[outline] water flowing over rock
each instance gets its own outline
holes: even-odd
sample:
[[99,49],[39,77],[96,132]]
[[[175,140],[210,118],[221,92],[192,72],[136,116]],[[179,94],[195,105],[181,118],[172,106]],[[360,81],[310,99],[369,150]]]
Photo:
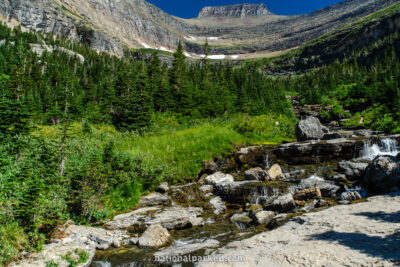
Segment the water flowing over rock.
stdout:
[[368,188],[371,192],[378,193],[387,193],[400,189],[400,163],[397,157],[389,156],[377,156],[373,161],[371,165],[369,165],[365,172],[364,180]]
[[399,153],[397,140],[392,138],[383,138],[385,139],[380,139],[377,141],[373,140],[369,140],[364,143],[364,146],[360,153],[360,157],[363,159],[371,160],[372,161],[375,157],[383,155],[395,156]]
[[226,211],[226,207],[225,204],[220,197],[213,197],[209,202],[209,203],[213,209],[215,214],[219,215]]
[[327,132],[328,132],[327,128],[322,125],[318,118],[310,116],[305,119],[298,122],[296,126],[296,136],[298,141],[305,141],[318,139],[322,139]]
[[181,245],[183,246],[177,245],[173,245],[169,247],[159,251],[154,254],[155,260],[159,262],[167,262],[166,258],[168,257],[172,257],[180,255],[185,255],[201,250],[208,248],[213,248],[217,247],[221,244],[218,240],[210,239],[208,240],[203,240],[203,242]]
[[163,228],[160,224],[154,224],[149,227],[138,240],[138,244],[139,246],[143,246],[156,248],[167,245],[171,240],[171,237],[167,229]]

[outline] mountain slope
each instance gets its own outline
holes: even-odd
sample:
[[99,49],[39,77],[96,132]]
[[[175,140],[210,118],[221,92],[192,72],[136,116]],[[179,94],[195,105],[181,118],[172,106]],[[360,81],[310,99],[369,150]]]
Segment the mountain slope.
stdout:
[[121,56],[123,52],[123,47],[134,48],[146,47],[170,51],[175,50],[179,41],[184,41],[186,51],[196,58],[202,53],[202,46],[207,36],[211,46],[211,54],[219,55],[230,55],[234,58],[244,58],[250,55],[259,57],[300,46],[320,36],[399,1],[397,0],[348,0],[307,15],[289,16],[281,16],[273,14],[263,5],[242,5],[215,7],[207,7],[202,10],[198,18],[185,20],[170,15],[143,0],[11,0],[3,0],[0,4],[0,18],[10,24],[21,24],[24,28],[64,35],[71,39],[80,39],[96,49]]
[[265,73],[276,74],[295,73],[304,72],[310,69],[324,65],[329,65],[333,63],[337,60],[343,60],[346,58],[356,57],[360,65],[369,66],[374,60],[383,58],[386,51],[394,49],[395,51],[400,52],[400,38],[398,34],[400,30],[400,3],[396,3],[388,7],[356,21],[314,40],[299,48],[277,57],[262,60]]

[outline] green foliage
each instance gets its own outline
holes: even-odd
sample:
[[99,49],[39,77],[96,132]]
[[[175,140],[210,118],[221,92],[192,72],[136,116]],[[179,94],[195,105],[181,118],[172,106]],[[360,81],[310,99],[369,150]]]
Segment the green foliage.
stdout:
[[46,265],[45,267],[57,267],[60,265],[53,260],[49,261],[48,262],[47,260]]
[[280,115],[264,115],[253,117],[247,115],[243,115],[236,118],[233,125],[233,129],[240,133],[244,135],[254,142],[259,142],[280,143],[283,141],[288,141],[295,140],[295,128],[296,120]]
[[[6,265],[16,258],[20,250],[26,247],[28,243],[28,239],[22,227],[21,227],[15,222],[10,221],[6,222],[3,219],[0,224],[0,265],[2,266]],[[4,210],[0,210],[0,213],[4,212]],[[0,209],[5,208],[2,206],[0,206]],[[3,214],[0,214],[1,217]]]

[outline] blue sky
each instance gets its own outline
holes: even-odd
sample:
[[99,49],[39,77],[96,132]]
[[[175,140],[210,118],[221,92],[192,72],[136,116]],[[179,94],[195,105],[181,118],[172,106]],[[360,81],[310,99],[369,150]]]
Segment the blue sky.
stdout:
[[190,18],[197,17],[198,13],[202,7],[206,6],[227,5],[243,3],[264,3],[271,12],[282,15],[305,14],[342,1],[338,0],[257,0],[187,0],[146,0],[149,2],[154,4],[168,13],[183,18]]

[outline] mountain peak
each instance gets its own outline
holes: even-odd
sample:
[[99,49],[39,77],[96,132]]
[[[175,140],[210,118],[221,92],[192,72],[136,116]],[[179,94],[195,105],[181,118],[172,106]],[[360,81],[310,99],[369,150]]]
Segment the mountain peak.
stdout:
[[236,17],[257,16],[261,16],[271,14],[268,10],[264,4],[235,4],[237,5],[217,6],[211,6],[205,7],[201,10],[199,14],[199,18],[212,17]]

